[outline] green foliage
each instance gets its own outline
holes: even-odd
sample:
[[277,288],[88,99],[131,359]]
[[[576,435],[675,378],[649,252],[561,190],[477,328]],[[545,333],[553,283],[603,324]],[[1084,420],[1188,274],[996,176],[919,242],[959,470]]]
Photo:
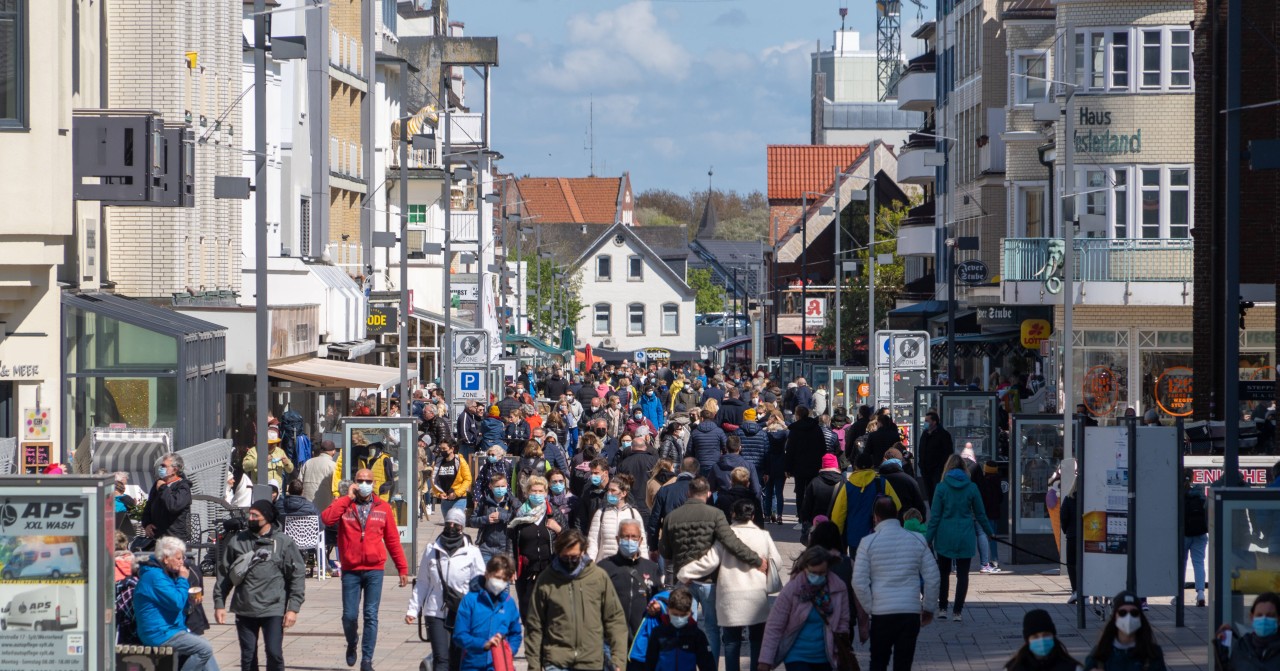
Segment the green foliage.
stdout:
[[724,288],[713,283],[710,268],[688,270],[688,285],[696,291],[696,300],[695,311],[699,314],[710,312],[724,312],[726,296]]
[[[760,240],[766,236],[769,217],[767,197],[759,190],[744,194],[731,190],[727,191],[712,191],[711,196],[717,215],[718,222],[716,238],[732,240]],[[686,196],[664,189],[655,189],[642,192],[636,196],[636,219],[640,225],[677,225],[682,223],[688,226],[690,240],[695,236],[709,195],[706,190],[693,190]]]
[[662,211],[656,208],[650,207],[645,207],[636,209],[635,216],[638,225],[645,226],[679,226],[681,222],[666,214]]
[[583,309],[580,299],[581,271],[577,272],[567,279],[556,280],[555,274],[563,270],[554,259],[542,259],[533,254],[526,254],[521,259],[527,263],[525,281],[529,291],[526,308],[531,324],[531,334],[547,342],[558,342],[561,331],[566,325],[575,330]]

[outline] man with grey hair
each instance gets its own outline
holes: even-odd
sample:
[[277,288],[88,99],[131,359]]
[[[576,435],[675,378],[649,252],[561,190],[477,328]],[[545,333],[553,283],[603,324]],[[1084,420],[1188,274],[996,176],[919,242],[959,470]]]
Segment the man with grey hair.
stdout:
[[169,453],[156,460],[155,465],[156,482],[151,489],[141,519],[144,533],[147,538],[155,539],[167,536],[172,536],[185,541],[191,538],[189,527],[190,508],[192,500],[191,484],[185,477],[183,469],[184,465],[182,457],[176,453]]
[[624,517],[619,523],[617,532],[618,550],[615,554],[602,560],[598,564],[610,578],[623,608],[628,628],[628,640],[632,640],[645,617],[646,608],[656,593],[663,590],[660,568],[656,563],[641,554],[643,534],[640,520]]
[[181,540],[168,535],[157,540],[155,554],[141,567],[139,580],[133,594],[133,607],[137,636],[144,646],[168,646],[187,659],[181,666],[181,671],[219,671],[213,648],[207,640],[187,630],[186,609],[192,587],[200,587],[198,579],[193,578],[185,563],[186,544]]

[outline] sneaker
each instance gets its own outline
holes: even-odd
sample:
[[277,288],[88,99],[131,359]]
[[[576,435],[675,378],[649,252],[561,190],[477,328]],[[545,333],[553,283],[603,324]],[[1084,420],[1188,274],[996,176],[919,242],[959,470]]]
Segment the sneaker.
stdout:
[[1196,602],[1196,607],[1206,607],[1207,603],[1206,599],[1202,596],[1198,596]]
[[353,642],[348,642],[346,649],[345,661],[349,667],[354,667],[357,660],[357,644]]
[[429,504],[426,508],[426,516],[429,517],[433,516],[435,511],[434,510],[434,506]]
[[944,620],[948,619],[948,614],[945,608],[943,609],[939,609],[936,615],[936,619],[940,620]]
[[997,562],[992,562],[990,565],[990,573],[995,574],[999,574],[1003,572],[999,566]]
[[1072,592],[1067,602],[1068,605],[1072,605],[1077,603],[1079,598],[1077,592]]
[[987,574],[991,573],[991,569],[989,564],[983,564],[978,572],[982,574]]
[[959,612],[955,612],[952,617],[953,621],[958,623],[962,621],[962,614]]
[[801,530],[803,529],[803,525],[801,523],[797,523],[792,527],[794,531],[795,530]]

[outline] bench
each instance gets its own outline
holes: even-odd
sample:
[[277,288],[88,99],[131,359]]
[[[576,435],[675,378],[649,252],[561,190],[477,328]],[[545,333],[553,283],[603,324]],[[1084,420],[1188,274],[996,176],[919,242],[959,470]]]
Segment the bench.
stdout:
[[115,649],[117,671],[178,671],[178,656],[172,647],[164,646],[126,645],[116,644]]

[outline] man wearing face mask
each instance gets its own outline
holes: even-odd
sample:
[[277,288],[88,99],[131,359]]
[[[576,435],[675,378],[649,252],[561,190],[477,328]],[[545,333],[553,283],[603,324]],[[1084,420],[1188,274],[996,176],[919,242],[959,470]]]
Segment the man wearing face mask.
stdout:
[[640,400],[639,406],[642,412],[643,417],[649,422],[652,427],[653,434],[657,435],[657,429],[665,425],[666,417],[665,408],[654,387],[647,386]]
[[[619,598],[626,617],[628,632],[627,640],[633,640],[643,620],[650,601],[662,588],[662,574],[658,564],[641,555],[643,534],[641,524],[638,520],[624,519],[619,522],[617,533],[618,550],[615,554],[600,561],[599,565],[608,575]],[[630,660],[628,669],[638,666],[636,661]]]
[[590,474],[589,486],[578,498],[577,506],[570,520],[570,525],[585,534],[588,530],[595,513],[606,505],[607,488],[609,481],[609,462],[603,458],[598,458],[590,462]]
[[[358,642],[362,658],[361,671],[372,671],[377,636],[378,614],[386,561],[389,552],[399,573],[399,587],[408,585],[408,569],[391,506],[374,493],[374,473],[368,469],[360,469],[355,476],[355,482],[345,496],[338,497],[321,515],[324,525],[338,525],[338,547],[342,568],[343,628],[347,643],[346,658],[348,666],[355,666]],[[364,624],[361,640],[357,627],[362,597]]]
[[934,490],[943,476],[942,470],[948,457],[955,452],[952,435],[941,427],[939,415],[933,411],[926,413],[925,430],[918,440],[918,452],[920,463],[920,472],[923,482],[924,494],[931,502]]
[[253,502],[246,516],[247,528],[234,536],[227,544],[221,560],[214,591],[215,619],[218,624],[226,624],[227,596],[231,597],[229,610],[235,614],[242,668],[257,669],[258,638],[261,633],[267,658],[267,671],[284,671],[283,644],[283,630],[293,626],[305,597],[305,564],[295,542],[277,528],[277,519],[274,507],[266,499]]
[[577,529],[569,529],[558,536],[553,547],[556,555],[551,567],[539,576],[528,611],[525,640],[528,671],[586,671],[606,668],[605,645],[614,669],[625,669],[629,643],[626,617],[609,576],[584,556],[588,541]]
[[183,475],[183,458],[174,452],[161,457],[155,464],[156,481],[151,488],[141,519],[145,537],[153,539],[171,535],[185,541],[190,541],[189,520],[192,495],[190,482]]
[[888,483],[899,498],[902,512],[913,508],[921,513],[927,519],[927,506],[918,481],[903,469],[903,456],[901,450],[895,446],[886,452],[885,459],[879,467],[878,472]]

